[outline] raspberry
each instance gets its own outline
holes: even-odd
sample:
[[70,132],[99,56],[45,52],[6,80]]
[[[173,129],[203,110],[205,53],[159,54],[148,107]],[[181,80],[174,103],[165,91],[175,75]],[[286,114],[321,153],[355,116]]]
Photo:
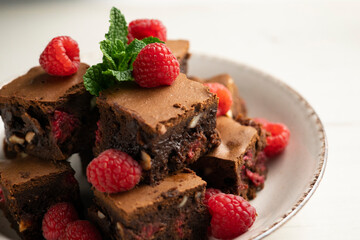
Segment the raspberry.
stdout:
[[208,87],[212,93],[216,94],[219,99],[217,114],[217,116],[225,115],[230,109],[233,102],[231,93],[230,92],[225,86],[219,83],[205,83],[204,85]]
[[290,132],[286,125],[285,125],[281,123],[276,123],[268,122],[268,121],[264,119],[256,118],[254,120],[262,124],[262,128],[266,130],[266,131],[271,135],[266,137],[267,144],[264,150],[265,154],[269,157],[273,157],[279,154],[284,151],[289,142]]
[[0,204],[5,202],[5,199],[2,188],[0,186]]
[[138,184],[140,180],[142,170],[140,166],[132,157],[125,153],[118,150],[112,149],[108,149],[100,154],[97,158],[93,159],[91,163],[87,166],[87,178],[90,183],[98,190],[102,192],[115,193],[130,190]]
[[165,27],[162,23],[161,21],[154,19],[139,19],[133,21],[129,23],[128,32],[129,30],[128,37],[128,43],[132,42],[135,38],[139,40],[142,40],[143,38],[150,37],[150,36],[159,38],[162,42],[167,40],[167,32]]
[[78,216],[76,211],[73,205],[69,203],[59,203],[54,205],[50,207],[46,214],[44,216],[42,223],[42,229],[44,238],[48,240],[57,240],[63,234],[68,223],[72,222],[78,219]]
[[76,73],[79,67],[80,63],[79,52],[79,48],[77,42],[71,38],[67,36],[60,36],[52,39],[48,44],[40,56],[39,62],[43,69],[49,74],[59,76],[67,76]]
[[97,128],[95,132],[95,140],[96,144],[100,143],[101,139],[100,124],[100,120],[98,120],[97,123]]
[[212,216],[211,223],[211,231],[212,235],[216,238],[225,239],[231,239],[236,237],[247,231],[249,227],[251,227],[257,215],[255,208],[250,205],[246,200],[241,197],[230,194],[219,193],[211,197],[208,202],[209,211]]
[[208,202],[210,198],[211,197],[217,194],[222,193],[219,189],[211,188],[207,188],[205,193],[204,204],[207,205],[208,205]]
[[73,132],[79,125],[79,120],[73,115],[62,111],[56,110],[55,110],[53,118],[51,123],[52,127],[52,131],[57,142],[58,143],[63,143],[71,136]]
[[59,240],[101,240],[102,238],[99,232],[95,226],[88,221],[84,220],[78,220],[68,224],[65,231]]
[[176,58],[171,52],[169,48],[165,44],[159,43],[153,43],[147,45],[141,50],[133,64],[133,72],[135,80],[141,87],[151,88],[163,85],[171,85],[176,79],[180,72],[179,63]]
[[265,178],[266,177],[262,176],[255,172],[253,172],[248,169],[246,169],[246,175],[255,186],[258,187],[262,185],[263,183],[264,185]]

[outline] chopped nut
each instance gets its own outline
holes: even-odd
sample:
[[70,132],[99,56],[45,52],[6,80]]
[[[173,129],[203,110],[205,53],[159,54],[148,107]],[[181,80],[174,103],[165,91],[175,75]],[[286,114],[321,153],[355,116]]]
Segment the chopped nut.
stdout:
[[33,132],[28,132],[25,137],[26,142],[31,143],[31,142],[33,139],[35,135],[35,133]]
[[182,208],[186,203],[188,199],[187,195],[186,197],[185,195],[182,201],[178,206],[178,208]]
[[90,102],[90,109],[94,109],[96,106],[96,97],[93,97]]
[[9,138],[9,142],[15,144],[20,144],[20,145],[24,144],[25,141],[26,140],[22,138],[15,135],[13,135]]
[[97,214],[100,219],[104,219],[105,217],[105,215],[100,211],[98,211]]
[[122,224],[119,222],[116,223],[116,227],[118,231],[118,232],[122,239],[124,238],[124,232]]
[[28,229],[31,225],[31,222],[30,221],[20,220],[19,227],[19,232],[23,232]]
[[151,159],[150,155],[145,152],[146,151],[141,151],[141,155],[142,161],[140,162],[141,166],[144,170],[150,170],[151,168]]
[[202,117],[203,113],[201,113],[199,114],[194,117],[193,118],[190,122],[188,126],[188,128],[195,128],[197,124],[201,117]]
[[158,124],[157,129],[158,127],[158,132],[163,135],[164,134],[165,134],[167,130],[165,125],[163,124]]
[[232,118],[233,118],[233,115],[232,110],[229,110],[226,114],[227,117]]

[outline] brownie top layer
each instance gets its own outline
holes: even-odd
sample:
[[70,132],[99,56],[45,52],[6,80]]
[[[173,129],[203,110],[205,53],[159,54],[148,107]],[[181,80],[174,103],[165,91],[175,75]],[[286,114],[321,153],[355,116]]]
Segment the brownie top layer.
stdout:
[[171,52],[176,56],[176,58],[180,59],[184,58],[188,54],[189,46],[189,41],[185,40],[168,40],[167,42],[166,40],[166,45],[170,48]]
[[19,185],[31,181],[40,177],[47,176],[58,173],[65,172],[71,168],[66,164],[60,163],[55,163],[51,161],[29,156],[24,158],[19,157],[19,158],[8,160],[0,160],[0,179],[3,184],[10,185]]
[[171,86],[165,86],[153,88],[142,88],[133,82],[127,82],[121,83],[115,87],[104,91],[100,93],[100,101],[104,101],[112,107],[116,109],[117,108],[132,115],[141,122],[153,129],[156,130],[156,126],[160,123],[165,125],[169,125],[165,122],[178,118],[187,112],[194,110],[196,104],[207,104],[214,101],[214,95],[209,92],[208,88],[197,82],[187,79],[185,74],[180,73],[177,78]]
[[76,73],[70,76],[63,77],[59,76],[53,76],[46,73],[41,66],[34,67],[29,70],[26,74],[17,78],[0,89],[0,102],[6,102],[10,98],[27,100],[28,101],[51,102],[55,102],[62,98],[77,92],[81,89],[81,91],[85,91],[83,84],[83,76],[89,66],[83,63],[80,63],[80,67]]
[[220,134],[221,140],[221,144],[211,152],[207,156],[214,157],[224,159],[233,160],[237,160],[241,155],[245,154],[246,151],[249,145],[255,141],[258,137],[256,129],[252,127],[244,126],[237,122],[231,118],[223,116],[217,117],[217,123],[216,127]]
[[150,207],[161,203],[165,199],[169,197],[182,195],[188,191],[190,191],[200,186],[203,186],[207,183],[204,181],[193,172],[186,172],[184,171],[171,176],[166,177],[160,184],[155,186],[143,185],[129,191],[116,194],[110,194],[102,193],[96,190],[94,190],[95,197],[104,205],[113,212],[116,213],[125,218],[130,215],[139,210],[146,209]]

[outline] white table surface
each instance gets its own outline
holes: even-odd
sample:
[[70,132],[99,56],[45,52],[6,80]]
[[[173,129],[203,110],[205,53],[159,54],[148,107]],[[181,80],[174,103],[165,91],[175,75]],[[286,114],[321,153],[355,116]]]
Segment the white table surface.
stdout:
[[191,51],[204,53],[224,57],[250,65],[281,79],[295,89],[307,99],[317,112],[325,125],[329,143],[328,165],[323,179],[316,193],[299,213],[267,239],[360,239],[360,193],[357,175],[360,168],[360,142],[358,138],[360,131],[360,1],[273,1],[269,0],[255,1],[189,1],[79,1],[9,1],[0,1],[0,82],[7,81],[37,64],[40,53],[51,38],[58,35],[69,35],[78,41],[82,56],[88,56],[98,49],[101,40],[108,27],[108,15],[110,7],[114,5],[124,12],[128,21],[138,18],[157,18],[162,20],[168,29],[168,38],[173,39],[182,38],[191,40]]

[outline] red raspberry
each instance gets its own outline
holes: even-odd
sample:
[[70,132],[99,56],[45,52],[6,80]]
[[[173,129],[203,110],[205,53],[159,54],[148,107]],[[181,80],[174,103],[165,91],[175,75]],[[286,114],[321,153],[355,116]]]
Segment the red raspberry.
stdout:
[[225,86],[219,83],[205,83],[204,85],[208,87],[212,93],[216,94],[219,99],[217,114],[217,116],[225,115],[230,109],[233,102],[231,93],[230,92]]
[[248,169],[246,169],[246,175],[255,186],[258,187],[262,185],[263,183],[264,185],[265,177],[266,176],[263,176],[255,172],[253,172]]
[[53,118],[51,123],[52,127],[52,131],[57,142],[57,143],[61,144],[65,142],[71,136],[73,132],[79,125],[79,120],[73,115],[62,111],[56,110],[55,110]]
[[76,73],[79,67],[80,63],[79,52],[79,48],[77,42],[68,36],[60,36],[52,39],[46,47],[40,56],[39,62],[43,69],[49,74],[59,76],[67,76]]
[[251,227],[257,215],[255,208],[250,205],[246,200],[241,197],[230,194],[219,193],[211,197],[208,202],[209,211],[212,216],[211,223],[211,231],[213,236],[217,238],[224,239],[231,239],[236,237],[247,231],[249,227]]
[[133,72],[135,80],[141,87],[151,88],[163,85],[171,85],[176,79],[180,72],[179,63],[176,58],[171,52],[169,48],[165,44],[159,43],[153,43],[147,45],[141,50],[133,64]]
[[0,204],[5,202],[5,199],[2,188],[0,186]]
[[97,228],[92,224],[88,221],[84,220],[78,220],[68,224],[64,233],[60,238],[59,240],[101,240],[102,238]]
[[96,144],[100,143],[101,139],[100,124],[100,120],[98,120],[97,123],[97,128],[95,132],[95,140]]
[[211,197],[217,194],[222,193],[219,189],[211,188],[207,188],[205,193],[204,204],[207,205],[208,205],[208,202],[210,198]]
[[108,149],[100,154],[97,158],[93,159],[91,163],[87,166],[87,178],[90,183],[98,190],[102,192],[115,193],[130,190],[138,184],[140,180],[142,170],[140,166],[132,157],[125,153],[118,150],[112,149]]
[[162,23],[161,21],[154,19],[139,19],[133,21],[129,23],[128,32],[129,30],[128,37],[128,43],[132,42],[135,38],[139,40],[142,40],[143,38],[150,37],[156,37],[160,39],[162,41],[166,41],[167,39],[167,32],[165,27]]
[[78,216],[76,211],[73,205],[69,203],[60,203],[56,204],[49,208],[47,212],[44,216],[42,223],[42,229],[44,238],[48,240],[57,240],[63,234],[68,223],[72,222],[78,219]]
[[286,125],[285,125],[281,123],[276,123],[268,122],[268,121],[264,119],[256,118],[254,120],[262,124],[262,127],[271,135],[266,137],[267,143],[267,144],[264,150],[265,154],[269,157],[273,157],[279,154],[284,151],[289,142],[290,132]]

